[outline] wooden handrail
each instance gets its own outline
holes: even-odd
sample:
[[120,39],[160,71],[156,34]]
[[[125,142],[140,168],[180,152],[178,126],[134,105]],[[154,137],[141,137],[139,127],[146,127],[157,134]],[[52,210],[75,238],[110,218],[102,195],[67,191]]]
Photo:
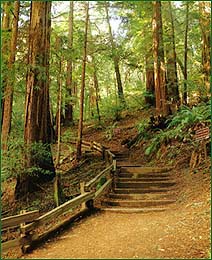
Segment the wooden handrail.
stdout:
[[11,240],[4,242],[1,244],[1,248],[2,252],[6,251],[11,248],[14,247],[21,245],[22,245],[22,238],[19,237],[19,238]]
[[37,210],[29,212],[28,212],[21,214],[4,218],[3,217],[1,224],[2,222],[2,229],[13,227],[20,225],[22,223],[27,222],[31,222],[37,218],[39,217],[39,211]]
[[40,225],[43,224],[47,223],[48,221],[61,215],[65,213],[69,210],[81,204],[82,203],[94,198],[95,195],[93,191],[93,193],[89,192],[78,196],[75,198],[64,203],[58,207],[57,207],[36,219],[35,222],[26,225],[21,228],[21,230],[23,233],[27,233],[35,228]]
[[103,192],[111,185],[112,181],[112,179],[108,179],[110,180],[106,180],[108,181],[104,183],[95,193],[95,198],[94,199],[98,198],[101,194],[102,195]]
[[[84,185],[83,184],[81,194],[73,199],[66,202],[41,216],[39,216],[39,211],[37,210],[31,212],[27,212],[22,214],[5,218],[2,219],[2,229],[17,226],[21,224],[20,230],[22,235],[20,238],[1,243],[3,251],[7,250],[12,247],[20,245],[23,247],[31,244],[33,236],[30,232],[41,225],[45,224],[72,209],[90,200],[94,200],[103,194],[106,189],[109,188],[112,182],[112,178],[110,176],[108,179],[108,174],[106,174],[112,170],[116,170],[116,161],[115,156],[109,149],[98,143],[94,141],[92,142],[82,140],[82,146],[91,150],[95,150],[101,152],[104,160],[108,163],[108,161],[110,165],[102,171],[94,178]],[[106,176],[107,180],[97,191],[88,191],[96,185],[103,176]],[[36,238],[35,240],[41,238],[50,232],[48,231],[40,235],[33,234]],[[31,223],[23,225],[23,223],[26,223],[29,222]],[[53,226],[52,230],[56,229]],[[75,143],[73,140],[71,143]]]
[[101,178],[102,177],[103,177],[106,172],[110,171],[113,167],[113,165],[111,165],[105,169],[101,172],[94,178],[87,183],[85,185],[85,189],[88,190],[88,189],[93,187]]

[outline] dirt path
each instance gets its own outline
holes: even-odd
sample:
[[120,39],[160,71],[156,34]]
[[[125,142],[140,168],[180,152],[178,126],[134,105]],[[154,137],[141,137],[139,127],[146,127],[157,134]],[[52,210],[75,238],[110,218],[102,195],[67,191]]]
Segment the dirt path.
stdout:
[[24,258],[39,258],[43,259],[62,258],[80,258],[89,259],[94,258],[98,259],[105,258],[138,258],[142,259],[147,258],[174,258],[189,259],[193,258],[198,259],[203,258],[210,259],[210,174],[190,174],[186,171],[172,173],[177,177],[178,189],[178,200],[167,210],[163,212],[135,213],[128,214],[108,212],[98,212],[77,222],[71,227],[55,238],[50,240],[31,253],[24,256]]
[[87,258],[151,258],[209,258],[209,229],[210,221],[205,221],[203,211],[201,215],[185,208],[181,210],[173,208],[165,212],[140,214],[127,214],[103,212],[99,212],[82,220],[66,231],[58,237],[48,242],[38,249],[25,256],[25,258]]

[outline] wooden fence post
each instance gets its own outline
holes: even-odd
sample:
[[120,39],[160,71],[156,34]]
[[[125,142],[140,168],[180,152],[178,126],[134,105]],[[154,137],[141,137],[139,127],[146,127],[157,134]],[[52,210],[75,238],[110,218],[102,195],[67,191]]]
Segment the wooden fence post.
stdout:
[[[85,190],[85,182],[80,182],[80,191],[81,195],[82,195],[86,193]],[[84,201],[81,205],[81,209],[84,210],[86,208],[86,204]]]
[[[23,231],[23,227],[24,227],[26,223],[21,223],[20,226],[20,231],[21,243],[21,247],[22,253],[25,253],[23,254],[27,253],[28,249],[30,246],[31,235],[30,232],[27,232]],[[22,210],[21,209],[20,214],[26,213],[26,210]]]
[[116,171],[116,167],[117,169],[116,165],[117,166],[116,164],[116,160],[113,159],[113,170]]

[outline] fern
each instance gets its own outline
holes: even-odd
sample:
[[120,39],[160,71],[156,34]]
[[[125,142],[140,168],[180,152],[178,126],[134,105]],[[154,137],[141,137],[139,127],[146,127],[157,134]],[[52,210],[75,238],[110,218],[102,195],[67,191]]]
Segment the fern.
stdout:
[[180,110],[172,119],[169,123],[168,125],[168,129],[169,129],[176,126],[181,126],[181,128],[185,128],[189,126],[193,126],[195,124],[200,122],[204,122],[205,123],[210,122],[211,111],[210,104],[205,105],[201,104],[200,105],[192,108],[192,109],[186,106],[182,106]]
[[159,149],[160,145],[164,143],[168,143],[171,140],[176,139],[180,141],[187,140],[191,140],[191,132],[190,130],[188,131],[189,127],[191,129],[195,124],[202,122],[202,123],[206,123],[210,122],[211,112],[210,104],[199,104],[201,105],[191,108],[190,108],[186,106],[182,106],[179,112],[174,115],[173,118],[167,120],[168,126],[166,130],[164,131],[161,130],[152,140],[151,138],[151,144],[147,147],[145,151],[145,155],[149,156],[151,153],[156,152],[157,149]]

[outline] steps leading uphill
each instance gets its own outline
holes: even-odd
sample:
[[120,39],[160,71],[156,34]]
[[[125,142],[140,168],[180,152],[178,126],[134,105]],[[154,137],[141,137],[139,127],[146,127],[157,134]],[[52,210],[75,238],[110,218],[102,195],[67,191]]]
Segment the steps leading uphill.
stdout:
[[115,153],[117,162],[117,172],[116,170],[113,186],[113,188],[101,202],[102,206],[102,210],[121,212],[142,212],[163,211],[167,209],[171,203],[175,203],[175,194],[174,196],[175,184],[176,184],[171,175],[170,168],[163,168],[143,167],[140,165],[133,165],[129,162],[127,153]]

